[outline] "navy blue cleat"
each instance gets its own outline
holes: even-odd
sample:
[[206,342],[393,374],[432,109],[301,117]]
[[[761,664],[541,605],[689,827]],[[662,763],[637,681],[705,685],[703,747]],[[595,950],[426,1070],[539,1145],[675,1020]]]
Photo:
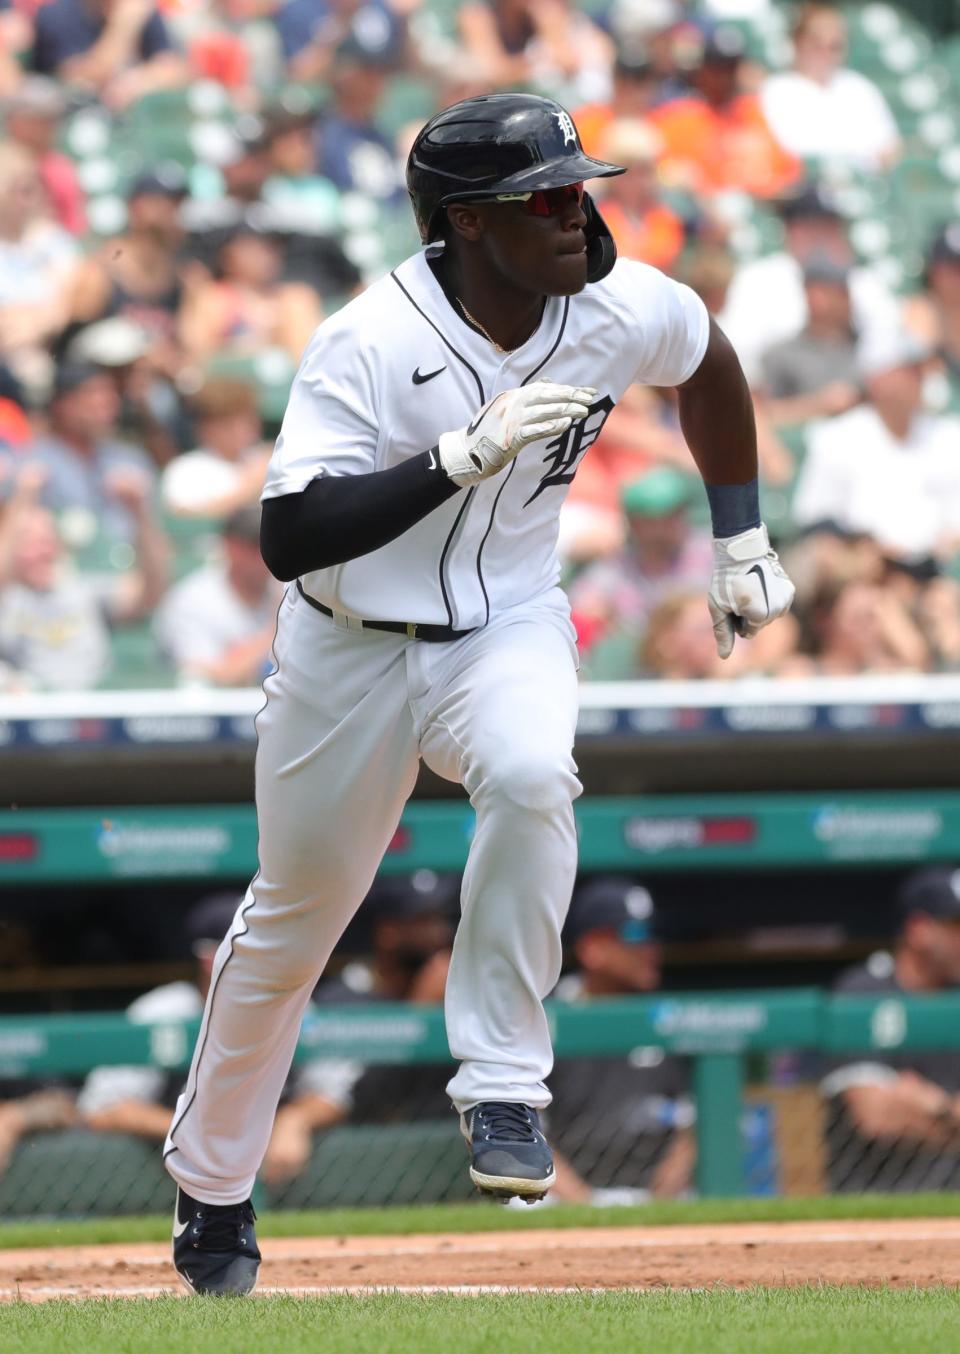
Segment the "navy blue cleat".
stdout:
[[194,1199],[178,1187],[173,1224],[173,1262],[179,1276],[190,1291],[198,1294],[243,1295],[250,1293],[255,1286],[261,1257],[254,1230],[255,1213],[250,1200],[234,1205],[212,1205]]
[[542,1198],[556,1180],[551,1152],[540,1126],[537,1110],[522,1104],[499,1102],[482,1102],[461,1114],[460,1126],[471,1152],[470,1178],[480,1191],[506,1200],[516,1195],[530,1203]]

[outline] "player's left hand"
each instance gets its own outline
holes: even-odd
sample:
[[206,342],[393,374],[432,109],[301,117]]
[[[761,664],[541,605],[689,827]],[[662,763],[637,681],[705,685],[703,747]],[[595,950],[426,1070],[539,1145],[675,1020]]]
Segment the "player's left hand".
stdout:
[[727,659],[733,651],[735,635],[751,637],[770,622],[788,611],[794,599],[795,590],[770,545],[766,527],[762,524],[735,536],[714,540],[714,566],[708,599],[720,659]]

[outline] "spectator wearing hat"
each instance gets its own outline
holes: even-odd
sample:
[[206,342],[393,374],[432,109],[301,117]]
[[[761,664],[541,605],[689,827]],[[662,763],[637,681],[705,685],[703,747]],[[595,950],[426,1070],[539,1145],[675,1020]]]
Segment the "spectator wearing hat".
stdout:
[[808,184],[778,202],[784,229],[784,248],[746,264],[735,274],[718,320],[735,347],[748,380],[755,387],[762,378],[762,355],[776,343],[793,337],[804,329],[809,317],[803,279],[804,266],[811,258],[823,256],[851,269],[848,280],[853,328],[861,339],[875,329],[879,331],[896,328],[901,322],[899,305],[873,268],[856,266],[843,218],[831,194],[818,185]]
[[599,158],[604,137],[615,122],[625,120],[644,122],[661,97],[661,80],[647,48],[637,41],[618,46],[612,72],[612,85],[610,97],[581,105],[573,114],[586,154]]
[[176,165],[165,165],[137,177],[127,195],[127,227],[121,235],[106,240],[82,265],[73,297],[73,320],[78,326],[116,315],[138,324],[151,337],[149,360],[154,368],[174,378],[183,362],[180,344],[181,311],[188,286],[197,284],[198,278],[180,259],[184,238],[180,209],[188,190],[182,171]]
[[191,402],[194,425],[199,438],[198,447],[175,458],[163,471],[160,488],[161,498],[167,512],[180,517],[224,517],[258,502],[271,450],[262,443],[262,427],[256,393],[248,383],[225,377],[209,377]]
[[[856,1192],[871,1190],[890,1192],[953,1189],[960,1187],[960,1060],[954,1050],[897,1052],[881,1046],[859,1054],[846,1054],[832,1065],[820,1086],[829,1108],[828,1147],[830,1188],[835,1191]],[[922,869],[908,876],[897,894],[898,926],[892,951],[873,954],[866,962],[843,973],[833,989],[838,995],[892,999],[938,993],[956,993],[960,987],[960,869],[938,866]]]
[[935,236],[927,252],[925,275],[925,291],[907,301],[905,322],[921,340],[929,345],[937,359],[947,387],[947,405],[952,412],[960,412],[960,220],[948,225]]
[[112,486],[115,501],[125,504],[135,524],[132,568],[105,578],[75,572],[53,516],[39,501],[45,472],[35,463],[20,469],[0,516],[0,689],[71,691],[91,689],[108,674],[111,662],[111,631],[148,616],[166,587],[168,558],[165,537],[156,522],[149,500],[149,485],[143,476],[118,471]]
[[57,135],[68,106],[64,92],[55,81],[39,75],[25,77],[3,103],[4,132],[8,140],[28,151],[36,160],[42,186],[56,222],[72,235],[81,237],[86,231],[85,199],[73,161],[56,148]]
[[[598,1203],[633,1202],[648,1196],[674,1197],[690,1189],[696,1150],[691,1131],[694,1113],[689,1094],[689,1070],[686,1060],[665,1054],[661,1049],[640,1047],[626,1057],[559,1058],[548,1082],[553,1098],[549,1113],[551,1136],[558,1162],[558,1182],[552,1194],[561,1201]],[[661,984],[661,949],[657,929],[657,913],[649,890],[628,878],[597,878],[583,885],[575,895],[564,929],[564,942],[575,966],[558,984],[554,997],[558,1002],[582,1004],[593,1000],[658,991]]]
[[58,515],[68,545],[79,552],[97,539],[108,544],[133,542],[138,530],[137,518],[130,505],[128,487],[133,480],[143,486],[144,493],[152,493],[157,475],[144,449],[120,439],[116,428],[121,404],[115,383],[103,368],[90,363],[66,361],[57,368],[49,412],[49,428],[15,461],[8,456],[5,462],[8,471],[28,461],[44,468],[45,476],[41,490],[41,502]]
[[866,337],[857,354],[860,374],[866,402],[846,413],[815,425],[808,435],[808,453],[800,474],[793,503],[793,515],[798,525],[810,527],[825,521],[850,532],[871,534],[889,556],[907,561],[949,553],[960,533],[960,422],[957,418],[927,413],[924,408],[924,369],[929,353],[902,328]]
[[10,139],[0,143],[0,357],[29,392],[38,396],[48,391],[51,376],[48,346],[63,330],[69,318],[69,298],[78,271],[79,253],[76,241],[51,215],[35,153]]
[[705,587],[712,569],[712,546],[708,533],[692,526],[688,515],[694,492],[692,478],[669,466],[655,468],[624,487],[620,502],[627,521],[628,539],[619,553],[588,566],[571,584],[570,595],[573,615],[582,647],[587,653],[598,639],[616,637],[618,650],[624,646],[631,654],[655,606],[673,592]]
[[199,280],[188,297],[181,316],[181,334],[186,351],[200,365],[223,353],[251,357],[270,350],[279,350],[291,364],[297,364],[312,333],[324,316],[318,295],[309,284],[283,281],[284,256],[278,238],[248,226],[240,226],[219,246],[213,277]]
[[404,192],[395,146],[377,125],[377,116],[394,64],[392,55],[359,39],[356,33],[351,33],[337,48],[330,76],[331,97],[315,127],[316,170],[342,192],[357,192],[382,203],[399,202]]
[[458,9],[458,20],[466,65],[486,89],[510,89],[527,83],[550,89],[571,106],[584,101],[609,98],[615,49],[610,37],[587,16],[564,0],[486,0],[482,3],[472,0]]
[[[101,1132],[122,1132],[157,1141],[164,1140],[185,1075],[181,1070],[171,1073],[155,1066],[102,1066],[91,1069],[78,1098],[78,1108],[88,1128]],[[194,965],[193,978],[162,985],[138,997],[127,1009],[127,1018],[138,1025],[200,1020],[210,983],[215,955],[232,922],[241,899],[233,893],[218,893],[199,900],[184,919],[184,939]]]
[[857,358],[857,342],[852,320],[849,282],[851,267],[824,254],[814,254],[803,264],[803,281],[807,312],[807,323],[797,335],[772,346],[763,356],[761,390],[767,414],[775,426],[790,425],[846,412],[860,401],[860,373]]
[[165,466],[189,440],[190,432],[183,399],[174,380],[153,363],[154,342],[148,330],[133,320],[119,314],[80,328],[68,343],[65,356],[68,362],[94,365],[110,376],[120,400],[117,430],[121,438],[143,448],[155,466]]
[[181,682],[231,687],[258,684],[268,669],[282,587],[273,579],[263,562],[259,547],[259,507],[248,507],[231,514],[222,528],[222,558],[185,576],[167,594],[155,614],[154,629],[159,645],[176,669]]
[[288,0],[276,12],[274,19],[280,37],[289,78],[298,82],[328,80],[336,71],[339,61],[338,51],[345,43],[377,59],[385,66],[399,67],[403,61],[406,43],[406,13],[415,7],[416,0],[343,0]]
[[51,0],[36,11],[32,69],[40,74],[55,77],[59,82],[91,92],[108,107],[120,110],[147,94],[179,86],[187,79],[187,68],[181,56],[173,48],[164,20],[150,0]]
[[[438,1005],[443,1001],[459,902],[459,880],[423,869],[411,875],[377,880],[359,915],[371,918],[371,948],[368,962],[350,962],[337,977],[323,980],[311,999],[316,1009],[401,1001],[417,1005]],[[448,1062],[412,1066],[366,1065],[357,1060],[315,1059],[297,1073],[288,1103],[278,1111],[273,1137],[262,1169],[265,1180],[276,1185],[299,1172],[309,1157],[314,1133],[347,1120],[357,1123],[403,1123],[427,1117],[449,1122],[449,1100],[444,1089],[453,1069]]]
[[664,146],[660,134],[651,124],[637,119],[619,119],[609,126],[602,139],[601,158],[626,167],[628,173],[611,180],[603,196],[603,216],[614,238],[619,254],[668,271],[676,261],[684,244],[685,232],[682,220],[662,199],[657,165]]
[[[185,1080],[185,1070],[168,1072],[157,1066],[106,1066],[94,1068],[86,1078],[76,1104],[85,1126],[97,1132],[122,1132],[161,1143],[167,1135],[172,1114]],[[184,941],[194,965],[193,979],[171,982],[141,995],[127,1009],[127,1018],[137,1024],[158,1024],[201,1020],[218,948],[227,935],[242,897],[226,891],[201,898],[191,909],[184,920]]]
[[674,181],[704,195],[734,189],[763,199],[777,196],[800,177],[801,167],[797,159],[778,143],[768,125],[756,95],[742,91],[741,73],[746,51],[740,32],[729,25],[702,25],[700,59],[689,74],[690,92],[665,102],[650,115],[664,140],[664,173]]
[[216,249],[226,236],[241,225],[255,223],[266,210],[262,191],[271,171],[263,120],[252,114],[240,118],[230,127],[213,163],[206,164],[191,175],[191,196],[184,201],[179,216],[182,227],[191,234],[194,251],[206,263],[212,263]]
[[794,52],[792,69],[768,77],[761,91],[762,108],[776,137],[791,153],[805,160],[823,158],[875,172],[888,168],[901,153],[899,130],[882,93],[869,78],[844,66],[847,53],[847,21],[836,7],[817,0],[800,6],[792,30]]
[[[157,1066],[124,1066],[97,1066],[87,1076],[76,1102],[81,1122],[94,1131],[124,1133],[161,1143],[166,1137],[172,1115],[185,1080],[185,1070],[168,1072]],[[163,985],[140,996],[127,1009],[127,1018],[137,1024],[159,1024],[201,1020],[218,949],[227,936],[242,898],[234,893],[217,893],[200,899],[191,909],[184,920],[184,942],[195,965],[192,978]],[[288,1097],[297,1094],[298,1078],[307,1083],[312,1071],[311,1062],[296,1067],[284,1090],[278,1120],[283,1116]],[[276,1144],[272,1139],[266,1161],[274,1160],[271,1153],[286,1161],[282,1129]]]

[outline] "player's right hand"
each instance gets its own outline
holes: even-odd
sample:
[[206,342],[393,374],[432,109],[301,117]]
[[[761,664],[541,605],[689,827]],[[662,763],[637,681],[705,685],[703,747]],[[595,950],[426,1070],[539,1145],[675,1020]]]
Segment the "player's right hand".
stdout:
[[466,428],[442,434],[438,443],[439,458],[445,472],[458,486],[470,486],[497,473],[529,443],[564,433],[574,421],[585,418],[597,391],[591,388],[573,387],[548,381],[541,381],[499,394],[485,405]]

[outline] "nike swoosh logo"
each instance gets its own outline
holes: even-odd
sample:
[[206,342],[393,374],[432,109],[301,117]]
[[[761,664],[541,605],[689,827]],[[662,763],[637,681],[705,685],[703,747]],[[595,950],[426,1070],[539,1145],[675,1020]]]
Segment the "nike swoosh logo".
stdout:
[[438,469],[438,462],[436,452],[436,448],[431,448],[428,452],[429,459],[428,466],[429,469],[434,470]]
[[177,1239],[184,1233],[189,1225],[190,1221],[189,1216],[186,1221],[180,1221],[179,1214],[180,1197],[178,1192],[175,1209],[173,1228],[173,1238]]
[[748,572],[748,574],[756,574],[760,581],[763,592],[767,614],[769,617],[769,604],[767,588],[764,574],[759,564],[755,564]]
[[466,436],[471,436],[477,429],[482,419],[486,409],[484,407],[472,422],[466,427]]
[[415,370],[412,376],[412,380],[415,385],[419,385],[428,382],[446,370],[445,365],[434,371],[425,374],[421,373],[419,367]]

